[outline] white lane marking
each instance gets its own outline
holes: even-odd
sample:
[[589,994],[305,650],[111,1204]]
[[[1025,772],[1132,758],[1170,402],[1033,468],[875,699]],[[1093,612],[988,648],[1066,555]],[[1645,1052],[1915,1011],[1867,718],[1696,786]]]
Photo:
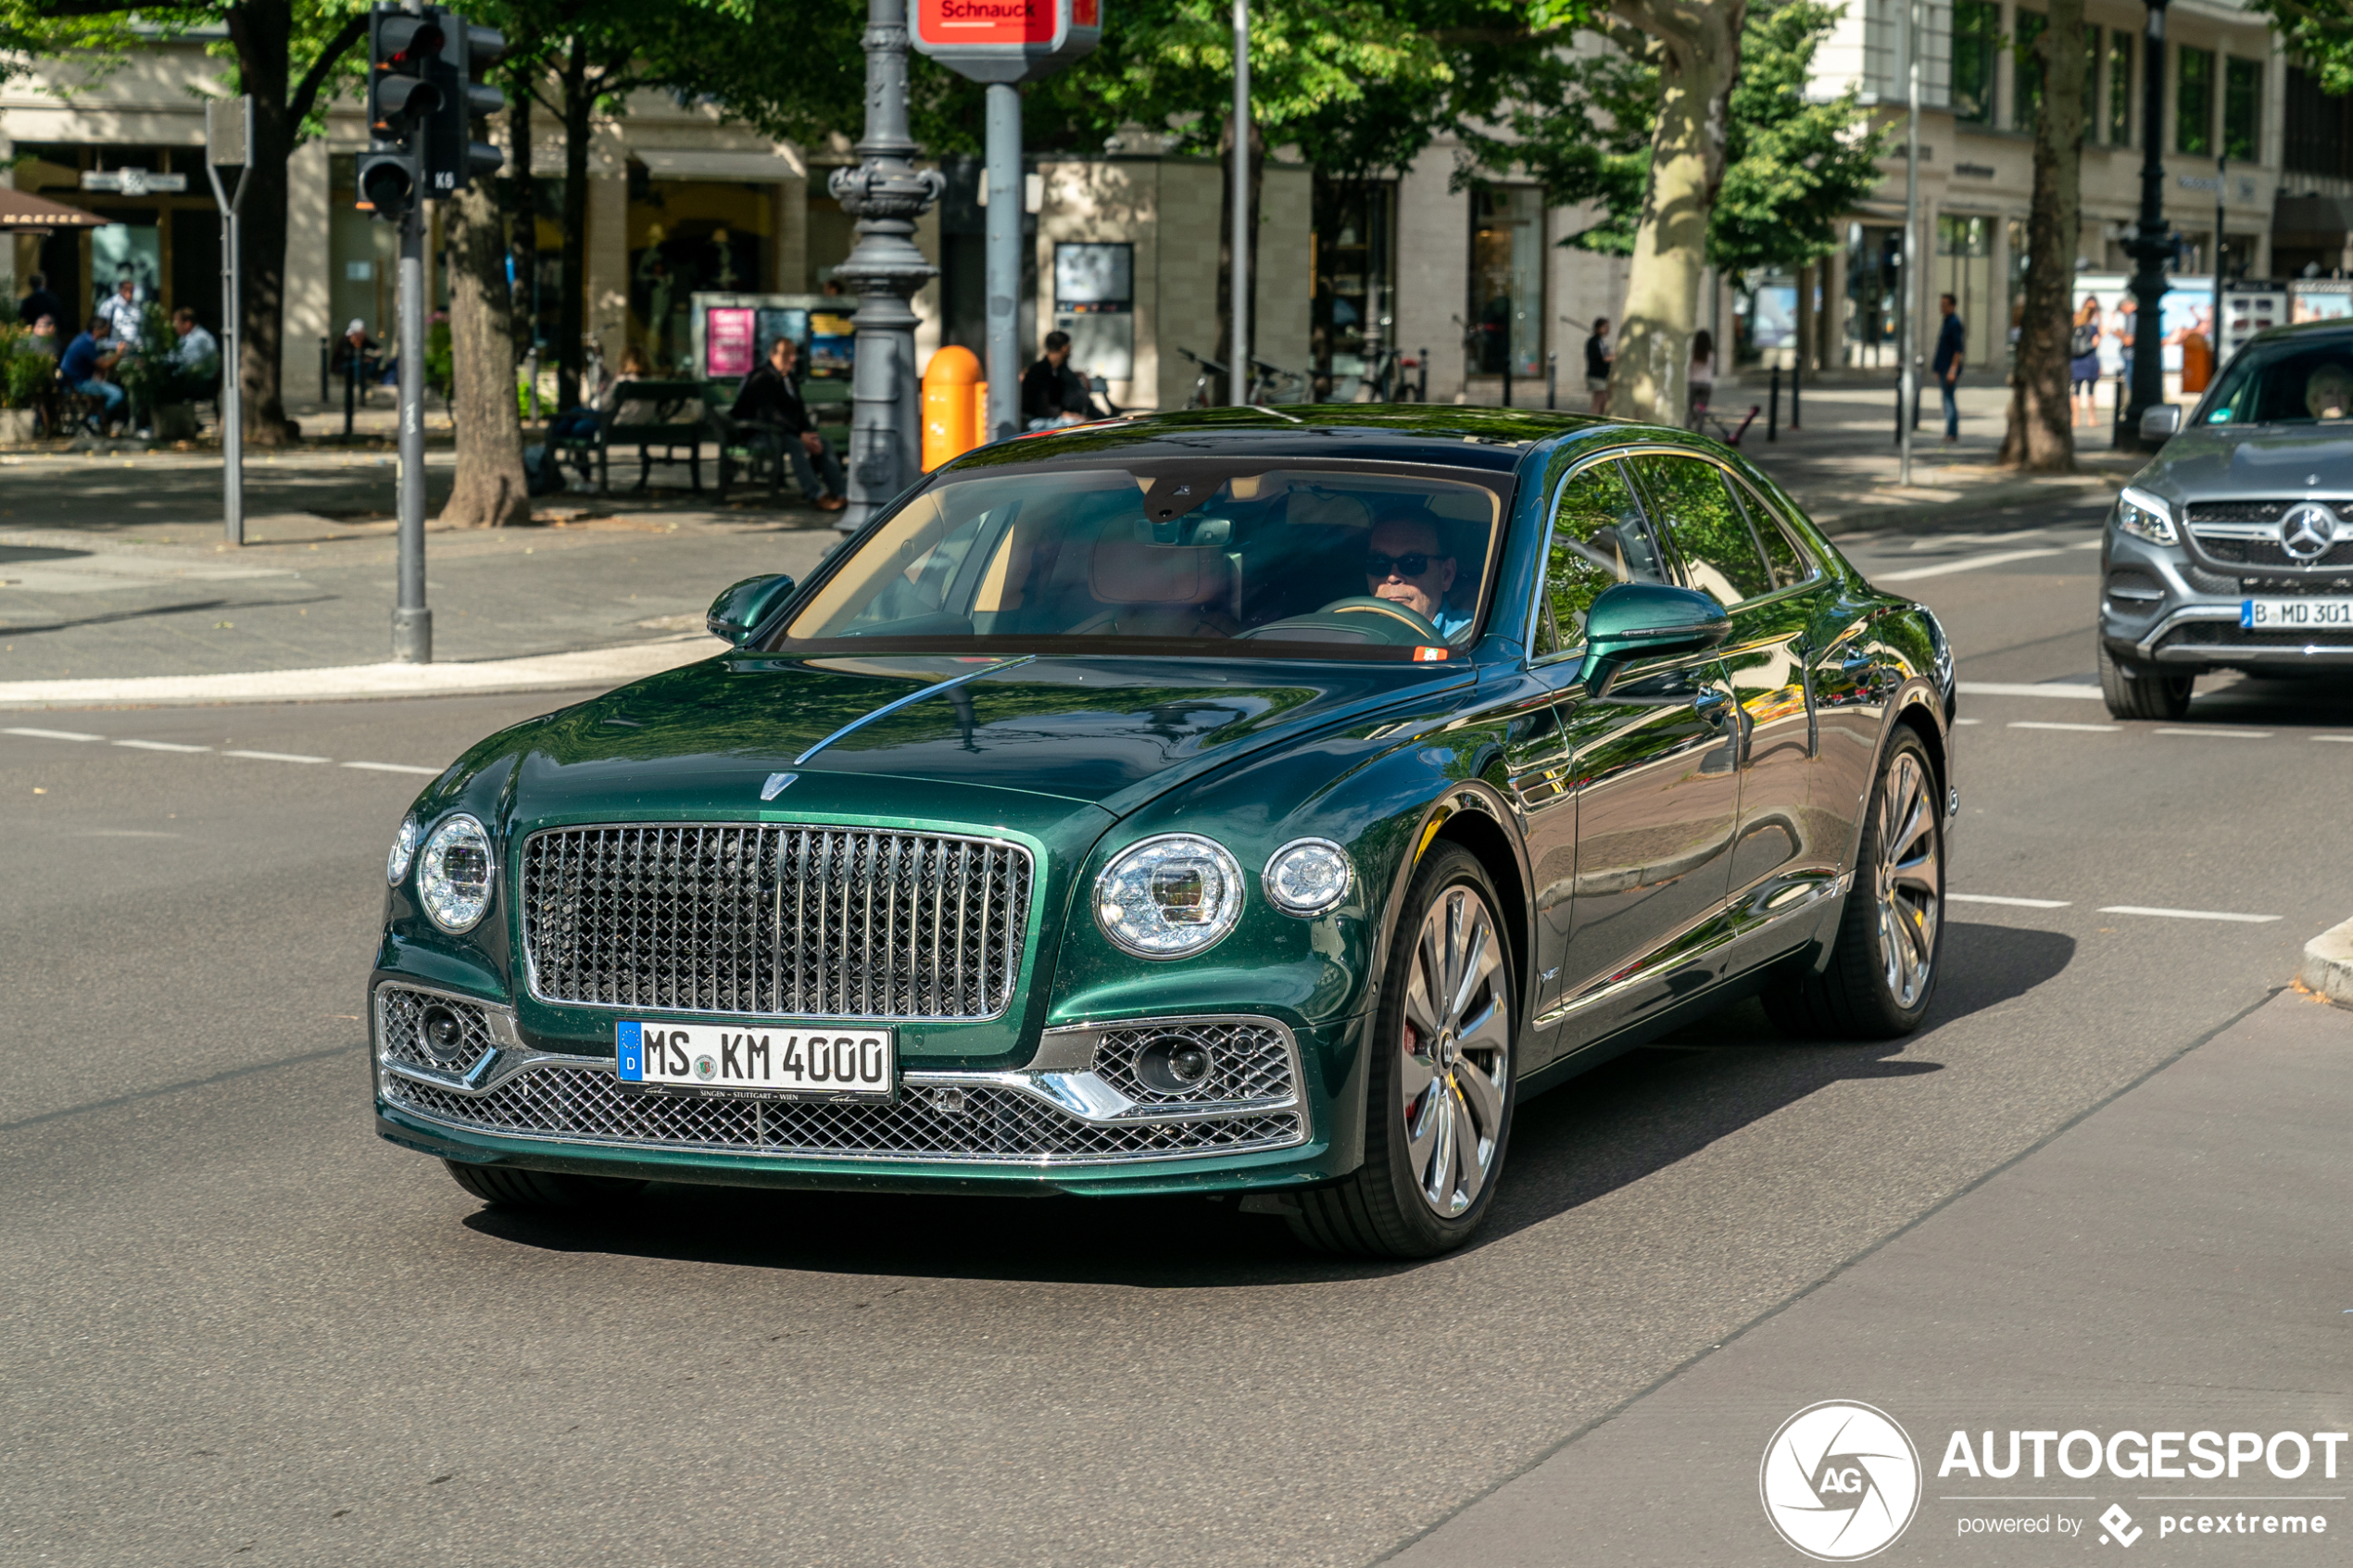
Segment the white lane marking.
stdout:
[[124,747],[176,753],[195,753],[208,752],[213,748],[205,746],[137,739],[116,739],[112,744]]
[[2010,721],[2006,727],[2035,730],[2085,733],[2114,733],[2120,729],[2119,725],[2051,721]]
[[0,732],[15,735],[75,742],[96,742],[107,738],[99,734],[26,727],[12,727]]
[[2108,906],[2099,908],[2098,912],[2126,914],[2151,917],[2250,923],[2266,923],[2279,921],[2282,916],[2134,906]]
[[1957,718],[1952,721],[1957,725],[1975,725],[1982,724],[1983,721],[1973,718]]
[[1963,681],[1957,684],[1960,695],[2000,696],[2032,696],[2099,700],[2103,695],[2097,686],[2063,684],[1985,683]]
[[2074,550],[2088,550],[2101,548],[2105,541],[2100,538],[2090,539],[2066,547]]
[[1948,893],[1944,897],[1951,901],[2038,909],[2056,909],[2071,907],[2070,901],[2040,899],[2022,897]]
[[2312,741],[2321,742],[2342,743],[2353,744],[2353,735],[2322,734],[2309,737]]
[[222,752],[223,756],[245,759],[306,764],[325,764],[333,759],[322,756],[245,749],[229,749]]
[[1869,573],[1872,581],[1889,583],[1915,581],[1991,567],[2062,553],[2062,547],[2053,546],[1997,552],[1894,572]]
[[349,769],[435,776],[442,772],[443,769],[370,761],[345,761],[340,766]]
[[2276,732],[2245,729],[2183,727],[2158,727],[2152,733],[2162,734],[2227,738],[2271,738]]

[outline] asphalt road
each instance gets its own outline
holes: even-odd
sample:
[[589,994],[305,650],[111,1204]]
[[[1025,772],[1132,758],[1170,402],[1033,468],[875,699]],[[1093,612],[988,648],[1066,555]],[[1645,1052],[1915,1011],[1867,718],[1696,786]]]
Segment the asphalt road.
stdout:
[[2074,511],[1857,546],[1857,559],[1936,606],[1955,633],[1964,680],[2049,691],[1965,697],[1955,892],[1952,919],[1931,1026],[1894,1045],[1834,1047],[1779,1038],[1754,1007],[1735,1009],[1526,1107],[1493,1224],[1475,1248],[1412,1268],[1343,1264],[1296,1252],[1277,1223],[1210,1203],[812,1197],[668,1187],[611,1218],[553,1223],[484,1211],[430,1161],[377,1142],[369,1121],[362,1002],[386,839],[421,777],[350,762],[433,769],[493,724],[548,706],[532,698],[43,715],[1,734],[0,1035],[15,1045],[0,1103],[7,1552],[53,1563],[1365,1563],[1399,1548],[1762,1318],[2277,989],[2307,936],[2353,913],[2353,840],[2333,830],[2353,742],[2353,701],[2325,688],[2217,684],[2182,725],[2115,724],[2080,692],[2091,671],[2095,515]]

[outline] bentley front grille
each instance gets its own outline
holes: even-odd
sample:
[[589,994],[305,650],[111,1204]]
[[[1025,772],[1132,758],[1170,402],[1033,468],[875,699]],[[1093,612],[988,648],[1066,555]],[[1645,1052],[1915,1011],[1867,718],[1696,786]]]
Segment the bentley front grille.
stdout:
[[384,1094],[392,1103],[449,1125],[489,1133],[589,1143],[771,1156],[822,1156],[980,1163],[1056,1164],[1116,1162],[1278,1148],[1305,1141],[1304,1114],[1297,1109],[1218,1119],[1102,1123],[1070,1116],[1018,1089],[978,1085],[936,1089],[909,1082],[896,1104],[842,1103],[680,1096],[622,1088],[609,1067],[547,1063],[519,1073],[486,1092],[467,1095],[396,1074],[384,1074]]
[[958,835],[781,824],[709,823],[595,826],[538,831],[524,841],[522,883],[523,936],[534,993],[549,1001],[704,1013],[837,1019],[977,1020],[998,1017],[1009,1006],[1022,960],[1034,869],[1028,849],[1004,841]]

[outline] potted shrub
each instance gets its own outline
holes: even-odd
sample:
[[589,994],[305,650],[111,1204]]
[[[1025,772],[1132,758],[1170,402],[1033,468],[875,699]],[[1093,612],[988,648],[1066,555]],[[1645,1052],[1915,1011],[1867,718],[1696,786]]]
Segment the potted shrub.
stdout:
[[57,361],[31,345],[30,334],[18,327],[0,332],[0,444],[26,444],[35,439],[38,407],[56,383]]

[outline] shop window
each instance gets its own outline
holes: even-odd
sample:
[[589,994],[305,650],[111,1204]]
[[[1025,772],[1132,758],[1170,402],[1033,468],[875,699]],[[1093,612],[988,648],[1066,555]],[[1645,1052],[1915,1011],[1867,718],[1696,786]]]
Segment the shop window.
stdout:
[[2213,130],[2216,58],[2214,52],[2183,46],[2177,49],[2176,120],[2175,151],[2184,155],[2211,156],[2213,152]]
[[1900,227],[1854,224],[1848,230],[1846,338],[1850,345],[1848,362],[1857,366],[1874,367],[1894,364],[1897,353],[1904,234]]
[[1994,121],[1995,53],[2000,36],[2000,7],[1991,0],[1957,0],[1954,6],[1951,71],[1953,108],[1957,120],[1989,126]]
[[2043,103],[2047,68],[2038,47],[2048,21],[2045,15],[2021,9],[2016,15],[2016,31],[2012,49],[2014,102],[2011,127],[2021,132],[2031,132],[2036,127]]
[[1541,373],[1543,349],[1545,253],[1541,194],[1535,186],[1482,186],[1473,192],[1469,355],[1472,373],[1531,378]]
[[2136,74],[2134,68],[2136,35],[2111,30],[2108,36],[2108,74],[2109,97],[2107,120],[2107,139],[2111,144],[2129,145],[2132,142],[2132,106]]
[[2284,164],[2288,172],[2343,178],[2353,172],[2353,115],[2347,115],[2353,102],[2328,94],[2318,75],[2291,65],[2286,71],[2284,124]]
[[1995,321],[2003,303],[1995,294],[1991,239],[1995,220],[1985,216],[1944,214],[1937,217],[1932,293],[1924,307],[1929,313],[1920,340],[1924,349],[1933,344],[1941,323],[1936,314],[1935,294],[1952,294],[1965,330],[1965,359],[1981,367],[1993,358],[1995,345],[2005,341],[2007,323]]
[[643,349],[659,374],[684,370],[692,358],[692,296],[698,293],[762,293],[772,291],[775,266],[774,186],[762,182],[649,179],[632,193],[627,218],[631,344]]
[[1314,294],[1311,307],[1311,356],[1319,395],[1348,397],[1368,368],[1366,359],[1392,343],[1395,183],[1388,181],[1319,180],[1315,184],[1315,224],[1311,238]]
[[2259,115],[2263,64],[2258,60],[2225,57],[2222,138],[2221,155],[2234,161],[2254,162],[2259,157]]

